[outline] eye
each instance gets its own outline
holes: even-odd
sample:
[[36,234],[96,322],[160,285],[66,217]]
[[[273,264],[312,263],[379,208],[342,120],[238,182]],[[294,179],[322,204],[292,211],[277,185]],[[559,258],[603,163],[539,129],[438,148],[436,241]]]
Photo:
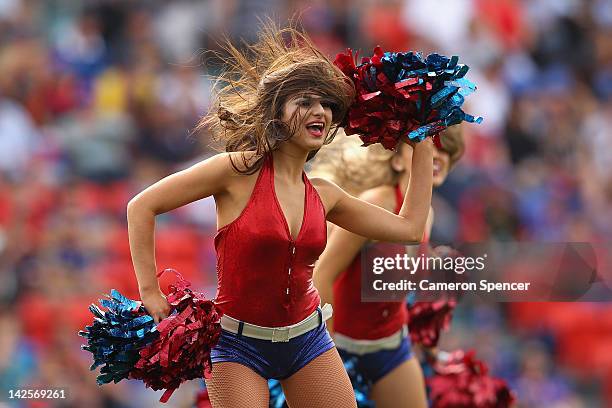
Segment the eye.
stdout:
[[436,145],[436,150],[442,155],[449,155],[449,153],[444,147]]
[[305,99],[298,101],[298,105],[302,107],[310,107],[311,105],[311,101],[306,99]]

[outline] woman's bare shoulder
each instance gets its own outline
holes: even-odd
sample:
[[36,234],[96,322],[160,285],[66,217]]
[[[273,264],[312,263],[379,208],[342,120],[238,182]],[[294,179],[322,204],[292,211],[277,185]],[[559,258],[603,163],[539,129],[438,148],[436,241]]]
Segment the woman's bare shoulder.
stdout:
[[[362,200],[386,209],[390,211],[393,211],[395,207],[395,194],[394,187],[386,185],[384,185],[364,191],[357,197]],[[343,196],[350,196],[350,194],[344,191],[342,188],[331,181],[324,178],[316,177],[310,179],[312,184],[316,189],[324,201],[334,201]]]
[[382,185],[367,190],[361,193],[358,197],[362,200],[386,209],[392,212],[395,208],[396,203],[395,194],[395,187],[388,185]]
[[246,151],[242,152],[226,152],[218,155],[220,163],[224,168],[224,174],[226,190],[233,196],[241,196],[244,191],[251,191],[260,171],[261,166],[250,171],[261,157],[253,151]]
[[195,184],[206,183],[214,187],[214,191],[221,193],[237,183],[241,183],[245,179],[249,179],[252,174],[247,174],[246,170],[249,165],[255,162],[255,156],[254,152],[223,152],[208,157],[196,163],[188,169],[177,174],[183,174]]
[[223,153],[226,157],[227,163],[232,169],[236,175],[245,175],[245,171],[259,160],[262,158],[254,151],[243,151],[241,152],[229,152]]
[[247,168],[257,161],[257,157],[254,151],[246,151],[244,152],[223,152],[215,154],[204,159],[194,165],[194,168],[200,168],[209,170],[212,168],[222,173],[226,176],[235,176],[244,175]]

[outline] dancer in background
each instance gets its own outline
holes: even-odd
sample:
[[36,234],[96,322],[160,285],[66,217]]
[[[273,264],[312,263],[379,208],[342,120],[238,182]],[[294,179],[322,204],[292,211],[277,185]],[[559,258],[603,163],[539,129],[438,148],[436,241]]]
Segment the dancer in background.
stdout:
[[218,231],[215,242],[219,283],[215,302],[223,313],[221,338],[211,354],[213,364],[212,377],[206,382],[213,407],[268,407],[268,378],[280,379],[290,407],[354,407],[355,398],[348,376],[325,326],[330,308],[320,306],[319,295],[312,282],[313,265],[326,246],[326,220],[358,235],[381,241],[418,243],[423,235],[431,202],[434,147],[430,137],[415,145],[398,148],[411,156],[410,171],[414,178],[408,187],[396,213],[351,196],[334,184],[323,179],[308,180],[303,170],[306,161],[334,136],[337,125],[343,121],[356,91],[345,75],[314,47],[306,36],[292,29],[280,30],[269,25],[261,33],[259,42],[243,52],[229,44],[228,72],[219,78],[224,87],[219,90],[214,106],[200,125],[224,143],[226,151],[156,183],[129,201],[128,214],[130,246],[141,297],[147,310],[158,321],[168,315],[169,307],[155,276],[154,237],[155,216],[211,195],[216,201]]
[[[367,238],[335,226],[331,231],[326,248],[315,268],[315,285],[318,289],[323,302],[332,303],[335,311],[332,331],[337,348],[345,361],[352,359],[355,363],[354,369],[371,387],[369,395],[377,407],[427,407],[426,396],[423,374],[418,361],[413,355],[406,327],[406,307],[404,302],[361,302],[361,251],[368,242]],[[404,195],[411,184],[417,182],[420,175],[411,173],[414,158],[412,149],[408,145],[400,144],[394,153],[377,145],[362,149],[357,138],[347,139],[331,144],[324,156],[317,157],[312,171],[316,174],[322,173],[329,174],[333,180],[362,199],[395,213],[400,211]],[[455,125],[442,132],[439,145],[433,152],[433,184],[436,188],[443,183],[450,170],[463,154],[464,146],[460,125]],[[433,211],[430,211],[424,240],[428,240],[433,221]]]

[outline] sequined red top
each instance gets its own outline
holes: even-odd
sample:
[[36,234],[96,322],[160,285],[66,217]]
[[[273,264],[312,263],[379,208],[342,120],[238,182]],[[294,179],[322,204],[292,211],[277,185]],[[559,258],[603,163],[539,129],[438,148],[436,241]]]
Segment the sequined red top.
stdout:
[[[406,309],[405,302],[361,302],[361,250],[346,270],[340,274],[333,287],[334,299],[334,330],[341,334],[354,339],[373,340],[389,336],[400,330],[406,321]],[[400,189],[397,185],[395,189],[396,203],[395,214],[399,213],[403,202],[403,197]]]
[[324,207],[318,194],[304,172],[302,176],[305,187],[304,213],[301,227],[295,240],[291,237],[288,225],[275,193],[274,184],[274,172],[272,155],[268,155],[261,169],[249,201],[237,219],[219,230],[215,238],[218,282],[216,303],[224,313],[236,319],[260,326],[277,327],[291,325],[304,319],[320,305],[320,297],[312,281],[314,264],[326,246],[326,224]]

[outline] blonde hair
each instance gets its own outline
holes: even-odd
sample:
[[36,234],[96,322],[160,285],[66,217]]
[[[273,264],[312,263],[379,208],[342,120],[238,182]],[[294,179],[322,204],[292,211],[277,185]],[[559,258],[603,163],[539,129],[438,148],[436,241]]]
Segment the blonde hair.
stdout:
[[391,167],[391,160],[397,152],[386,149],[379,144],[363,147],[361,141],[358,136],[347,136],[341,128],[336,138],[328,145],[323,147],[312,162],[311,169],[308,173],[309,177],[322,177],[334,182],[350,194],[357,195],[369,189],[383,185],[395,185],[400,174]]
[[[388,150],[378,143],[364,148],[360,139],[357,135],[347,136],[341,128],[336,138],[328,145],[321,149],[312,163],[309,177],[322,177],[334,182],[346,191],[353,195],[357,195],[369,189],[384,185],[395,185],[400,173],[393,169],[390,161],[401,147],[401,142],[395,151]],[[463,155],[465,148],[462,129],[460,125],[454,125],[441,132],[440,140],[443,150],[450,155],[449,171]]]
[[212,132],[213,140],[224,142],[226,151],[255,151],[255,160],[247,160],[243,153],[241,170],[232,162],[236,170],[250,175],[260,168],[265,154],[277,149],[280,143],[289,139],[304,119],[292,117],[288,124],[281,121],[284,103],[291,97],[303,93],[315,93],[327,99],[332,107],[332,127],[324,143],[329,143],[335,135],[338,125],[343,121],[347,111],[353,100],[355,92],[353,84],[326,56],[317,49],[307,35],[294,26],[282,29],[270,21],[263,25],[257,42],[242,51],[227,41],[224,46],[227,56],[220,58],[228,66],[227,70],[217,77],[217,90],[214,101],[209,111],[198,124],[196,129],[207,129]]
[[465,152],[465,145],[463,137],[463,131],[461,125],[457,124],[449,127],[440,133],[440,142],[444,151],[449,155],[450,161],[449,170],[458,162]]

